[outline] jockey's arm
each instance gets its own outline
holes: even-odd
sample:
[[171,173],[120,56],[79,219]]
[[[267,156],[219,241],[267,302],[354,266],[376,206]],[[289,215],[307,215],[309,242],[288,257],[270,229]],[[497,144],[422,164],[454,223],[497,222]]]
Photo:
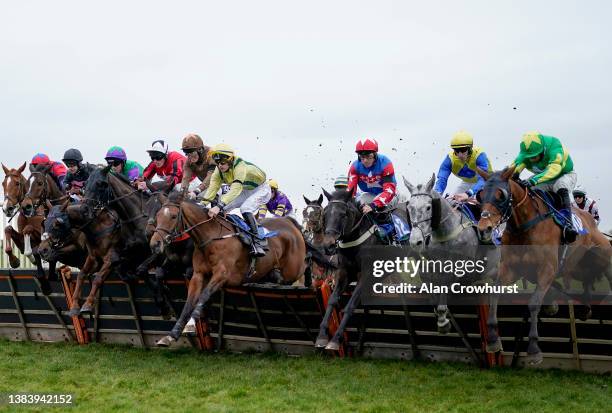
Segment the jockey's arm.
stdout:
[[396,185],[393,181],[393,175],[388,175],[382,177],[382,186],[383,190],[380,194],[375,197],[373,201],[370,205],[373,209],[381,209],[388,205],[396,195]]
[[283,217],[285,214],[286,209],[286,205],[281,203],[281,204],[278,205],[274,212],[274,215],[281,217]]
[[347,191],[353,193],[353,197],[356,193],[356,188],[358,184],[358,175],[355,166],[354,162],[350,167],[347,176],[348,174],[348,180]]
[[208,203],[215,199],[215,197],[221,187],[222,178],[217,168],[213,173],[210,180],[210,184],[207,189],[203,197],[202,196],[203,203]]
[[562,171],[562,156],[558,153],[554,160],[548,164],[544,171],[540,173],[529,178],[529,181],[534,185],[554,180],[554,179],[558,178]]
[[444,160],[440,166],[437,176],[436,184],[434,188],[438,193],[442,194],[446,190],[447,184],[448,179],[452,171],[452,163],[449,156],[447,155]]

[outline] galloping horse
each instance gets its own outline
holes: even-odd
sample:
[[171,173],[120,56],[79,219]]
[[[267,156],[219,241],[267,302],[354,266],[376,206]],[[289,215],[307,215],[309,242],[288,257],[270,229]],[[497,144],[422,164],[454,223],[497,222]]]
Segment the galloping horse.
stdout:
[[265,219],[262,224],[267,230],[279,232],[276,236],[268,238],[269,250],[264,257],[258,258],[252,267],[249,251],[238,237],[239,235],[230,221],[220,216],[208,218],[208,210],[191,201],[184,200],[180,193],[171,195],[168,201],[157,214],[157,227],[151,241],[151,249],[164,248],[176,237],[188,233],[197,245],[193,257],[193,275],[189,284],[187,298],[182,312],[170,334],[157,342],[157,346],[167,346],[178,339],[189,317],[197,320],[201,317],[204,307],[215,292],[226,286],[238,286],[248,282],[259,282],[270,273],[280,273],[281,278],[275,281],[288,284],[293,283],[301,277],[305,268],[306,245],[298,224],[290,218],[281,217]]
[[[121,264],[120,248],[122,239],[120,228],[120,220],[116,213],[106,208],[96,210],[85,203],[70,205],[67,201],[63,205],[53,206],[49,213],[45,226],[51,244],[59,245],[63,239],[69,238],[75,229],[80,231],[86,236],[87,257],[78,274],[75,290],[73,294],[69,315],[74,316],[80,313],[92,313],[97,292],[107,276]],[[90,293],[82,307],[78,308],[84,277],[95,272]]]
[[47,208],[47,200],[53,205],[57,204],[67,198],[67,197],[61,190],[56,181],[50,172],[52,166],[48,165],[37,165],[32,171],[28,180],[29,184],[29,190],[20,204],[26,216],[30,217],[37,213],[40,207]]
[[[9,219],[9,223],[20,210],[20,205],[29,189],[29,183],[22,173],[25,170],[26,164],[25,162],[17,169],[12,168],[10,169],[2,164],[5,175],[4,179],[2,183],[4,195],[3,212]],[[24,252],[24,239],[23,234],[14,229],[10,224],[4,229],[5,235],[5,252],[8,256],[10,264],[12,268],[18,268],[20,264],[19,259],[13,254],[12,243],[14,242],[20,251]],[[27,224],[27,219],[21,211],[17,218],[18,229],[22,230]],[[42,217],[35,218],[38,222],[38,226],[42,221]]]
[[[561,245],[562,230],[553,220],[548,206],[533,190],[525,188],[511,178],[515,172],[514,168],[508,168],[491,174],[480,170],[479,174],[488,180],[479,196],[483,206],[478,228],[485,237],[490,237],[493,230],[507,221],[507,225],[502,237],[502,248],[498,282],[505,285],[514,283],[517,279],[530,275],[537,286],[529,301],[530,323],[528,350],[528,360],[532,365],[542,362],[542,354],[538,344],[538,314],[545,296],[556,277],[561,276],[567,281],[571,278],[580,279],[585,287],[584,303],[590,310],[590,290],[595,279],[603,274],[610,280],[610,259],[612,255],[612,246],[600,231],[591,215],[574,207],[573,214],[580,218],[588,233],[578,236],[577,240],[568,248]],[[496,352],[502,350],[502,344],[497,332],[497,306],[500,295],[491,295],[488,328],[487,352]],[[519,245],[530,246],[529,251],[503,247]],[[581,265],[586,263],[590,271],[581,270]]]
[[[362,214],[360,207],[352,196],[352,192],[344,190],[337,190],[330,194],[324,190],[325,195],[329,202],[324,213],[324,244],[326,251],[331,251],[340,240],[339,247],[336,251],[338,259],[338,268],[334,274],[334,288],[326,309],[315,345],[316,347],[334,351],[340,349],[340,343],[347,323],[361,299],[362,280],[360,276],[361,267],[360,253],[363,247],[384,244],[379,238],[373,235],[376,231],[376,224],[367,216]],[[357,281],[356,286],[344,310],[344,314],[337,330],[330,342],[328,336],[328,324],[334,308],[338,306],[340,296],[352,281]]]
[[[404,184],[412,196],[406,206],[412,229],[409,241],[411,249],[420,255],[434,249],[433,254],[459,251],[462,256],[472,259],[476,257],[479,252],[480,243],[474,223],[462,213],[452,206],[446,198],[442,198],[433,188],[435,181],[435,173],[426,184],[413,185],[404,177]],[[437,318],[438,333],[445,334],[450,331],[451,325],[448,317],[447,294],[442,293],[437,296],[435,311]],[[500,253],[496,250],[491,250],[492,256],[487,258],[489,264],[498,262]],[[437,284],[441,280],[446,283],[450,278],[445,275],[435,274]],[[492,265],[488,272],[491,273],[496,269],[496,265]],[[482,278],[488,274],[484,273],[475,278]],[[461,282],[470,282],[475,280],[467,281],[465,276]]]

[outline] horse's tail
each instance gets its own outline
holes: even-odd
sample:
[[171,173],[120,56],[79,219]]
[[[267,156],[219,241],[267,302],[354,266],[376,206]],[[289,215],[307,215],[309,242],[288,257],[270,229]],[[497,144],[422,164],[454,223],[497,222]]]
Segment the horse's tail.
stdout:
[[302,226],[292,217],[285,217],[299,230],[305,243],[307,252],[307,258],[311,259],[316,263],[326,269],[336,269],[337,267],[330,261],[329,257],[322,252],[304,237],[302,230]]

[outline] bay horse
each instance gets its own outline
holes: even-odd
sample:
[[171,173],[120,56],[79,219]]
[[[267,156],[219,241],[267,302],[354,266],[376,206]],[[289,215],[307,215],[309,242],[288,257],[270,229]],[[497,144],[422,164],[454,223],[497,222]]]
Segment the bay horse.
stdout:
[[19,260],[13,253],[13,243],[37,267],[36,277],[40,283],[41,291],[46,295],[51,294],[51,287],[48,280],[55,278],[55,262],[49,262],[49,276],[44,270],[40,256],[37,252],[37,248],[40,242],[42,231],[42,225],[44,218],[41,205],[33,216],[26,216],[21,204],[29,193],[30,183],[21,173],[25,170],[26,162],[16,169],[10,169],[2,165],[5,175],[3,182],[4,198],[3,210],[10,222],[17,214],[17,231],[11,224],[4,228],[5,238],[5,252],[9,259],[9,263],[12,268],[18,268],[20,264]]
[[[486,237],[490,237],[493,230],[506,222],[506,228],[502,237],[502,249],[497,284],[509,285],[522,277],[529,277],[537,286],[529,301],[530,323],[528,351],[528,363],[533,364],[541,363],[543,358],[538,342],[538,315],[545,296],[557,277],[563,278],[567,287],[571,277],[583,282],[584,287],[583,303],[587,309],[587,318],[590,312],[591,291],[594,280],[603,275],[611,279],[610,259],[612,255],[612,247],[609,242],[599,230],[592,216],[586,212],[573,207],[573,214],[580,218],[588,233],[578,236],[571,246],[561,245],[562,229],[554,222],[548,207],[539,195],[512,179],[516,169],[512,167],[492,173],[480,170],[477,172],[487,180],[479,196],[482,204],[481,218],[478,224],[479,231]],[[490,309],[487,323],[488,331],[487,352],[502,351],[502,344],[497,332],[497,307],[500,296],[492,294],[490,298]],[[529,251],[507,247],[507,246],[530,246]],[[589,270],[580,270],[588,266]]]
[[26,194],[21,204],[22,209],[27,217],[34,216],[41,207],[46,209],[47,205],[46,201],[48,201],[53,205],[57,204],[67,198],[50,172],[53,165],[37,165],[31,170],[31,174],[28,179],[29,185],[29,190]]
[[157,215],[157,227],[150,243],[152,248],[164,248],[177,236],[188,233],[195,243],[196,247],[193,257],[193,275],[189,283],[187,297],[183,310],[171,332],[156,343],[159,346],[168,346],[179,338],[189,317],[197,320],[201,317],[204,307],[215,292],[226,286],[239,286],[245,283],[262,281],[269,273],[281,274],[272,281],[290,285],[301,277],[305,268],[306,245],[298,224],[291,218],[283,217],[263,219],[262,227],[279,234],[268,238],[269,249],[264,257],[258,258],[252,266],[249,250],[243,243],[232,223],[222,216],[209,218],[208,209],[182,197],[180,193],[172,194]]
[[[306,205],[302,213],[303,218],[302,222],[303,232],[306,241],[310,243],[313,248],[323,248],[324,232],[324,220],[323,193],[315,200],[310,200],[303,195]],[[320,283],[326,281],[333,283],[331,271],[329,271],[334,265],[334,257],[331,257],[327,266],[321,266],[314,262],[309,253],[307,256],[307,267],[306,271],[315,282],[314,287],[320,286]]]
[[[87,252],[86,258],[78,274],[75,289],[73,294],[69,312],[70,316],[92,312],[97,292],[107,276],[121,264],[120,248],[122,240],[122,236],[120,228],[120,219],[114,211],[104,208],[96,210],[85,203],[71,204],[67,201],[63,204],[52,207],[46,221],[46,233],[51,243],[56,245],[70,237],[74,230],[80,231],[85,235]],[[78,307],[84,278],[93,274],[94,278],[92,283],[91,290],[82,307]]]

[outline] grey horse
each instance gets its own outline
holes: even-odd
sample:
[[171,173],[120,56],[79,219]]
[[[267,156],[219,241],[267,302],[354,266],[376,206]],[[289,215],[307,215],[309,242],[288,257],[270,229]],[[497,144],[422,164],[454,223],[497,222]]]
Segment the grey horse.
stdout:
[[[406,207],[408,217],[412,228],[409,243],[412,251],[422,256],[435,247],[442,248],[447,251],[460,251],[463,256],[477,258],[481,244],[476,230],[472,221],[455,208],[451,204],[446,198],[442,198],[438,192],[434,190],[435,173],[427,183],[414,186],[404,177],[404,183],[411,195]],[[440,294],[434,311],[437,317],[437,324],[439,333],[444,334],[449,333],[451,326],[448,317],[447,294]],[[499,259],[499,253],[498,248],[488,252],[493,256],[487,256],[487,270],[481,277],[489,276],[496,270]]]

